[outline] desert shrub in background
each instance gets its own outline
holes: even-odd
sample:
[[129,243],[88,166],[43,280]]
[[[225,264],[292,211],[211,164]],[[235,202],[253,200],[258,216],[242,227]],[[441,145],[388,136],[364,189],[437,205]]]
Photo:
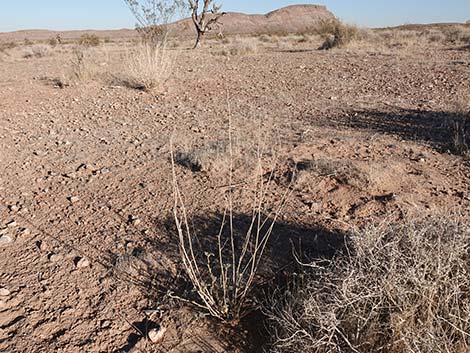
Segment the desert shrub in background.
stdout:
[[446,35],[441,31],[437,30],[431,30],[424,33],[425,36],[428,40],[429,41],[433,43],[440,43],[445,42],[446,39]]
[[37,44],[30,47],[25,48],[23,53],[23,57],[28,59],[31,58],[39,58],[44,57],[50,54],[50,47],[46,45],[41,44]]
[[330,20],[322,21],[313,29],[313,33],[319,35],[324,38],[324,42],[320,49],[331,49],[337,47],[343,47],[355,40],[359,39],[359,29],[355,26],[342,23],[339,19]]
[[228,48],[230,55],[243,55],[256,53],[258,48],[257,47],[257,43],[252,39],[254,38],[245,38],[235,37]]
[[274,324],[275,337],[274,351],[288,353],[371,352],[462,353],[470,349],[470,293],[469,258],[470,228],[467,222],[455,218],[434,216],[420,221],[411,221],[397,225],[381,224],[352,234],[344,249],[331,259],[316,259],[303,265],[299,279],[282,295],[275,297],[267,311]]
[[265,34],[263,34],[258,37],[258,39],[259,41],[265,43],[270,43],[274,40],[272,40],[272,36]]
[[137,21],[136,29],[141,37],[142,42],[147,45],[160,46],[165,46],[169,29],[168,25],[174,18],[178,14],[184,15],[187,10],[188,3],[184,0],[124,0]]
[[70,61],[70,66],[71,76],[72,80],[80,81],[90,78],[91,74],[89,63],[87,56],[87,48],[81,47],[74,47],[72,54],[72,58]]
[[95,47],[100,45],[101,44],[101,40],[100,39],[97,35],[91,34],[84,34],[78,39],[78,43],[80,46],[87,47]]
[[15,42],[14,42],[0,42],[0,52],[6,52],[4,51],[12,49],[18,46],[17,45]]
[[52,47],[56,47],[59,43],[57,37],[52,37],[47,40],[47,44]]

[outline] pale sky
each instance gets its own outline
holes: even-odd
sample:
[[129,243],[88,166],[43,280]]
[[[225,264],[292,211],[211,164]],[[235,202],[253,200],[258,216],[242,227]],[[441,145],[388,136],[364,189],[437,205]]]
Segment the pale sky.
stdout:
[[[325,5],[338,17],[347,22],[363,26],[374,27],[381,27],[409,23],[464,22],[470,20],[470,0],[409,0],[405,1],[391,0],[318,0],[314,1],[270,0],[222,0],[223,10],[250,13],[265,13],[284,6],[296,4],[320,4]],[[134,28],[135,20],[122,0],[0,0],[0,31],[10,31],[22,29],[49,29],[54,30]]]

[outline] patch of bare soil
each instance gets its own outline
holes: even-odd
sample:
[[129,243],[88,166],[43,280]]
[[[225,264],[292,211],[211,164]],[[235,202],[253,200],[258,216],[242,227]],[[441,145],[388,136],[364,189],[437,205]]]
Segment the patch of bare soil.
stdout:
[[[203,315],[193,306],[169,297],[191,291],[184,279],[172,217],[173,200],[169,154],[169,136],[176,134],[175,144],[185,151],[198,151],[198,169],[179,164],[175,169],[195,224],[209,225],[223,210],[227,181],[224,175],[228,120],[231,114],[234,133],[240,137],[240,155],[249,163],[254,147],[246,142],[258,132],[270,134],[269,143],[280,160],[273,172],[267,204],[274,204],[290,186],[293,191],[274,231],[270,254],[273,266],[291,261],[291,245],[309,246],[311,252],[332,252],[330,246],[350,229],[383,220],[399,221],[407,217],[434,212],[470,214],[470,175],[468,162],[450,151],[451,136],[446,127],[455,100],[469,97],[470,51],[437,46],[422,50],[386,53],[356,50],[316,51],[317,43],[293,44],[288,48],[267,44],[252,54],[228,57],[217,54],[221,45],[214,42],[201,51],[174,50],[173,74],[162,92],[151,94],[110,84],[99,73],[116,70],[123,58],[121,46],[111,44],[96,53],[99,71],[91,79],[61,86],[54,79],[68,76],[72,54],[70,48],[54,49],[50,55],[29,59],[22,58],[21,48],[13,49],[0,63],[0,352],[260,352],[263,323],[254,315],[242,329],[221,325]],[[236,223],[246,223],[250,200],[242,200]],[[146,336],[154,337],[164,329],[163,339],[155,344]],[[243,162],[234,175],[243,183]],[[217,153],[210,154],[211,146],[219,146]]]

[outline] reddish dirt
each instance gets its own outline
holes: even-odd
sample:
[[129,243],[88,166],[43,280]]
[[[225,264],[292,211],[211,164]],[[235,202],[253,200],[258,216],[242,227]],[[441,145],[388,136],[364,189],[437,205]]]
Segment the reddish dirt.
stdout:
[[[436,47],[406,52],[385,53],[356,50],[316,51],[317,43],[293,44],[289,51],[259,42],[261,48],[256,54],[226,57],[214,54],[218,48],[193,52],[189,50],[175,51],[174,73],[162,92],[152,94],[106,84],[98,78],[59,89],[49,80],[66,74],[70,63],[70,49],[57,49],[49,56],[25,60],[15,48],[0,64],[0,233],[13,241],[0,247],[0,352],[223,352],[258,351],[253,327],[246,332],[223,327],[201,315],[195,308],[164,297],[168,289],[177,292],[183,284],[176,280],[182,269],[171,219],[173,203],[168,137],[175,132],[177,146],[188,145],[196,149],[227,138],[228,117],[231,113],[235,133],[250,138],[262,131],[277,137],[269,142],[280,158],[266,203],[274,205],[288,185],[293,162],[302,166],[273,238],[273,250],[288,239],[320,245],[319,237],[332,236],[373,222],[442,212],[468,215],[470,204],[469,162],[449,151],[448,117],[452,115],[454,100],[470,98],[470,51],[458,48]],[[215,164],[197,173],[178,165],[176,174],[186,195],[187,208],[202,219],[223,210],[225,176]],[[163,343],[153,344],[141,336],[154,323],[168,328]],[[120,60],[118,46],[108,47],[109,60],[100,70],[114,70]],[[240,218],[248,211],[248,200],[240,200]],[[152,309],[148,322],[145,326],[145,310]],[[249,160],[250,148],[241,151]],[[234,175],[244,177],[242,167]]]

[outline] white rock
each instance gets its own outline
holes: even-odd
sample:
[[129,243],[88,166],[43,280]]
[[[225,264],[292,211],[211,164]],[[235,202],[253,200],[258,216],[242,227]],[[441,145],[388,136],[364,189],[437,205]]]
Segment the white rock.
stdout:
[[90,266],[90,261],[86,258],[82,258],[77,262],[76,267],[80,269],[81,268],[85,268]]
[[0,297],[5,297],[10,295],[11,293],[8,289],[4,288],[0,288]]
[[7,245],[13,242],[13,238],[8,235],[2,235],[0,238],[0,246]]
[[153,329],[149,331],[148,336],[151,342],[155,343],[159,343],[162,341],[167,330],[163,327],[160,327],[160,329]]
[[73,196],[69,198],[69,200],[71,203],[75,203],[79,201],[79,198],[77,196]]

